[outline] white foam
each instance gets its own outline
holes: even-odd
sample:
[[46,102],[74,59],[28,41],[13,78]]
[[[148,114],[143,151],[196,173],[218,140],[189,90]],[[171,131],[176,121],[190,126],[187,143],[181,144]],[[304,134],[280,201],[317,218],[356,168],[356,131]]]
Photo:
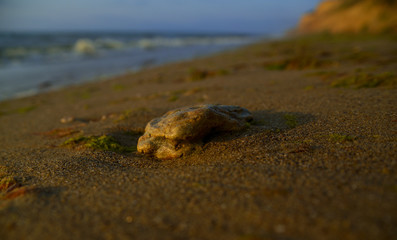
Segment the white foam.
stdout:
[[92,55],[96,53],[96,49],[93,41],[92,41],[88,39],[80,39],[78,40],[77,40],[74,46],[74,51],[81,54]]

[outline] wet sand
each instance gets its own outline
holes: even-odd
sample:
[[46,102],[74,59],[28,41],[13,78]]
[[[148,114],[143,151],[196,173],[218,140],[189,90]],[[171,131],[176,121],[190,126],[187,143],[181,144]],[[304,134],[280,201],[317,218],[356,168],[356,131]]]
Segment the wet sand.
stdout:
[[[342,37],[318,36],[255,44],[241,49],[190,61],[170,64],[124,75],[105,81],[78,86],[26,98],[0,102],[0,176],[2,180],[0,206],[0,239],[253,239],[393,239],[397,233],[397,92],[396,88],[397,62],[397,41],[395,37]],[[115,152],[91,149],[80,145],[63,145],[66,140],[78,136],[111,136],[123,146],[134,147],[147,122],[174,108],[205,103],[215,103],[245,107],[253,113],[254,121],[246,131],[216,134],[207,138],[202,148],[189,155],[178,159],[162,161],[133,152]]]

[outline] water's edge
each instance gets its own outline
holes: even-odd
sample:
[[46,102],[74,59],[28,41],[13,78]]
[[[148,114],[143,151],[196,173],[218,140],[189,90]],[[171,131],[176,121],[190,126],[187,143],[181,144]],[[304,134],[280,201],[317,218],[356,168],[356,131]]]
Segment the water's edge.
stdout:
[[[150,39],[134,39],[142,44],[146,41],[146,45],[138,47],[130,47],[106,49],[99,48],[90,40],[83,40],[89,45],[84,46],[79,38],[70,51],[55,54],[46,52],[40,53],[30,52],[26,55],[10,57],[7,53],[7,49],[18,49],[18,45],[5,47],[8,43],[0,36],[0,56],[2,60],[0,66],[0,101],[34,95],[72,85],[77,85],[89,82],[101,80],[128,72],[135,72],[141,69],[178,61],[182,61],[217,53],[243,46],[258,40],[258,37],[229,37],[209,36],[201,37],[181,36],[169,38],[157,37]],[[51,49],[53,42],[48,42],[47,47]],[[46,44],[39,41],[39,45]],[[119,40],[118,44],[125,44]]]

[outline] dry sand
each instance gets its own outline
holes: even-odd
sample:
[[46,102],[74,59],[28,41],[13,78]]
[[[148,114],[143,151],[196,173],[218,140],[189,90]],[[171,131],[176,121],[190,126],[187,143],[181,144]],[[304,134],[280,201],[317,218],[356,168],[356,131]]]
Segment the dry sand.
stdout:
[[[0,175],[14,177],[15,189],[1,190],[0,209],[0,239],[7,239],[308,239],[392,239],[397,237],[397,93],[396,88],[397,44],[396,37],[337,37],[323,36],[256,44],[242,49],[191,61],[171,64],[117,77],[110,80],[0,103]],[[254,113],[254,122],[247,131],[210,136],[203,147],[192,154],[176,160],[161,161],[135,153],[121,153],[90,149],[79,146],[60,146],[70,137],[111,135],[124,146],[134,146],[148,121],[174,108],[204,103],[215,103],[243,106]],[[344,78],[362,80],[361,87],[341,80]],[[73,117],[74,121],[67,123],[59,122],[63,117]],[[369,88],[369,80],[381,86]],[[278,62],[290,58],[289,62]]]

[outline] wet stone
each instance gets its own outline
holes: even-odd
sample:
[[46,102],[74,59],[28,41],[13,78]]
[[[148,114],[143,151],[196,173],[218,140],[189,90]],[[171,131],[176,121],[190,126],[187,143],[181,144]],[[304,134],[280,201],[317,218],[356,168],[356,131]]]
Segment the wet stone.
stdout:
[[155,156],[160,159],[168,159],[177,158],[187,154],[197,147],[202,145],[203,139],[210,134],[218,132],[222,132],[239,131],[244,129],[248,126],[248,122],[252,121],[252,114],[246,109],[238,106],[216,105],[208,104],[196,106],[180,108],[175,110],[170,111],[161,117],[151,120],[146,126],[144,135],[139,138],[137,147],[138,152]]

